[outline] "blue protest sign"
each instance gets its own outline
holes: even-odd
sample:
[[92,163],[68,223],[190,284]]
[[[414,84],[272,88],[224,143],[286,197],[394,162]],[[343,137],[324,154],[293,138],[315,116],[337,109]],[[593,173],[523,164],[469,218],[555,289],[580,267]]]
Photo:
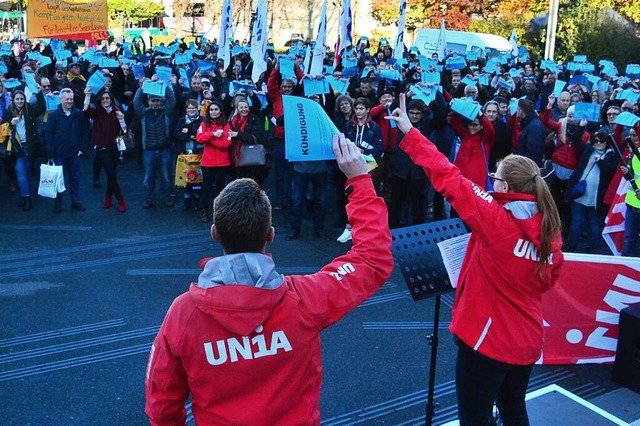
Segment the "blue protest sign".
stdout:
[[556,65],[556,63],[552,60],[542,60],[541,63],[540,68],[545,69],[555,69]]
[[509,71],[509,75],[513,78],[519,77],[522,75],[522,71],[518,69],[510,69]]
[[475,50],[468,52],[465,54],[465,58],[470,61],[477,61],[479,58],[481,51],[482,50],[476,49]]
[[584,73],[590,73],[595,71],[595,67],[593,64],[587,63],[581,63],[579,67],[579,70]]
[[132,70],[135,78],[138,79],[145,78],[145,74],[143,65],[141,64],[135,64],[132,66]]
[[444,70],[444,65],[435,65],[434,68],[436,72],[443,72]]
[[361,74],[361,78],[367,78],[369,73],[373,71],[375,71],[375,67],[371,67],[371,66],[369,67],[365,67],[362,72]]
[[440,82],[440,75],[439,73],[431,72],[423,72],[425,71],[421,72],[421,82],[425,84],[439,84]]
[[484,71],[487,73],[492,74],[498,71],[499,71],[499,65],[496,61],[492,60],[488,60],[484,68]]
[[344,68],[343,71],[343,78],[350,78],[357,75],[358,71],[358,67],[356,66],[357,67],[352,67]]
[[213,72],[214,68],[214,64],[210,62],[203,60],[198,60],[197,66],[201,73]]
[[345,57],[345,58],[342,59],[342,62],[343,68],[357,67],[357,60],[355,59],[350,59]]
[[189,79],[189,78],[185,69],[183,68],[179,68],[179,74],[181,79],[182,77],[182,81],[181,86],[186,88],[188,89],[190,88]]
[[614,63],[612,61],[603,59],[598,62],[599,65],[605,67],[610,66],[614,66]]
[[166,86],[164,82],[159,80],[157,81],[145,81],[143,85],[143,93],[148,95],[152,95],[164,97],[165,95]]
[[98,93],[104,86],[107,80],[104,74],[100,71],[95,71],[91,76],[86,82],[86,86],[91,88],[93,94]]
[[295,65],[295,61],[292,59],[284,57],[280,59],[279,64],[280,72],[284,80],[285,79],[290,79],[296,83],[297,83],[297,78],[294,69]]
[[572,77],[569,81],[569,85],[579,84],[582,85],[586,86],[588,84],[589,80],[587,76],[579,74]]
[[597,84],[601,79],[600,77],[592,75],[588,75],[586,76],[588,80],[591,84]]
[[564,89],[567,83],[564,81],[560,80],[556,80],[554,87],[553,93],[556,98],[559,98],[560,94]]
[[334,90],[342,94],[346,93],[349,86],[349,80],[345,79],[337,79],[332,76],[328,76],[327,75],[326,80]]
[[25,83],[28,89],[33,93],[37,93],[38,91],[38,87],[35,79],[35,75],[32,73],[24,73],[24,77]]
[[389,69],[385,69],[380,71],[380,77],[385,79],[397,81],[401,81],[403,79],[402,78],[399,71],[397,70]]
[[127,64],[132,65],[137,63],[138,62],[134,59],[128,58],[122,58],[122,60],[123,64]]
[[465,76],[461,81],[461,83],[463,83],[468,86],[476,86],[476,81],[475,81],[467,76]]
[[21,86],[21,82],[16,78],[10,78],[12,79],[7,79],[3,81],[5,89],[12,89]]
[[622,100],[626,100],[634,104],[638,102],[638,100],[640,97],[640,92],[634,89],[625,89],[617,94],[616,99]]
[[587,62],[587,56],[585,55],[574,55],[573,60],[575,62]]
[[573,105],[575,106],[574,119],[579,120],[585,119],[591,122],[599,122],[600,118],[600,105],[596,103],[589,103],[579,102]]
[[427,57],[423,55],[419,55],[418,57],[418,61],[421,69],[423,71],[427,71],[431,68],[431,64],[428,62],[428,58]]
[[614,121],[614,123],[624,126],[631,127],[635,127],[638,122],[640,122],[640,117],[639,117],[634,114],[630,112],[624,111],[626,112],[621,112]]
[[163,81],[168,87],[171,83],[172,68],[163,66],[159,66],[155,68],[155,72],[158,76],[159,81]]
[[303,81],[304,92],[305,96],[318,95],[329,93],[330,89],[329,83],[324,79],[314,79],[304,78]]
[[580,69],[580,64],[579,64],[575,62],[569,62],[567,65],[567,70],[572,72],[579,71]]
[[39,61],[40,67],[44,67],[49,65],[52,64],[52,61],[50,57],[41,55],[38,55],[37,60]]
[[234,81],[230,82],[230,92],[237,91],[256,90],[256,86],[255,85],[252,81],[248,80],[242,80],[238,81]]
[[504,56],[501,56],[493,58],[493,60],[502,65],[508,64],[507,63],[509,59],[506,57]]
[[299,97],[286,95],[282,97],[285,123],[285,158],[290,161],[315,161],[336,159],[333,150],[333,136],[340,133],[321,105],[313,100]]
[[57,61],[58,60],[59,61],[70,58],[72,57],[72,53],[70,51],[66,50],[54,50],[54,55]]
[[618,73],[618,71],[614,64],[610,64],[612,65],[606,65],[601,72],[612,77],[615,77]]
[[485,86],[489,86],[489,75],[487,74],[480,74],[476,77],[478,77],[478,83],[481,85]]
[[625,75],[630,78],[640,78],[640,65],[636,64],[628,64],[626,67]]
[[6,64],[4,62],[0,61],[0,74],[4,74],[8,73],[8,69]]
[[324,65],[324,73],[328,75],[334,74],[333,73],[336,67],[326,65]]
[[102,68],[118,68],[120,65],[118,61],[114,59],[110,58],[104,58],[104,57],[100,59],[99,63],[99,67]]
[[453,57],[446,60],[445,65],[447,70],[462,69],[466,68],[466,62],[464,58],[462,57]]
[[452,101],[451,105],[451,109],[455,112],[472,121],[476,118],[482,107],[477,103],[468,101],[461,99],[456,98]]
[[264,94],[262,94],[256,93],[256,95],[260,101],[261,105],[262,108],[266,108],[268,104],[268,100],[266,95]]
[[174,63],[177,65],[181,65],[188,64],[191,60],[191,56],[188,54],[177,54],[174,59]]
[[609,82],[604,80],[600,80],[597,84],[598,84],[598,90],[601,90],[606,93],[607,92],[608,92],[610,87],[610,83]]
[[514,99],[513,99],[509,101],[509,114],[512,116],[516,114],[518,106],[518,100]]
[[511,82],[508,81],[503,79],[504,78],[499,78],[498,82],[498,86],[501,87],[502,87],[510,91],[513,89]]
[[52,111],[57,109],[60,104],[60,99],[59,95],[50,95],[48,94],[44,96],[47,111]]
[[414,95],[412,99],[424,101],[425,105],[429,105],[435,98],[436,92],[435,88],[431,88],[423,87],[416,85],[412,85],[409,89]]

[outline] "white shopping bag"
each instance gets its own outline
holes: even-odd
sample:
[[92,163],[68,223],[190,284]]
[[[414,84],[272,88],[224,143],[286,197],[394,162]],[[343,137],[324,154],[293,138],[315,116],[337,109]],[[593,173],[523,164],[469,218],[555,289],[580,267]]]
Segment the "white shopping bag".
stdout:
[[48,198],[56,198],[58,192],[64,192],[65,188],[64,183],[63,168],[60,166],[45,164],[40,165],[40,180],[38,188],[38,195]]

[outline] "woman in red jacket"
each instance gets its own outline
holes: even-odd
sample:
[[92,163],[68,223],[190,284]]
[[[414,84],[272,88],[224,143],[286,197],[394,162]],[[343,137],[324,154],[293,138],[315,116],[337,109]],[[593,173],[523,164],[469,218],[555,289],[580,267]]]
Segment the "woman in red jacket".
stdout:
[[454,130],[461,139],[461,144],[455,159],[455,164],[460,170],[463,175],[483,189],[486,189],[489,159],[489,154],[495,140],[495,131],[493,125],[489,119],[480,112],[478,116],[467,124],[463,124],[463,118],[458,114],[454,112],[451,116],[450,123]]
[[396,109],[391,117],[405,135],[400,146],[424,170],[436,190],[444,195],[472,231],[458,280],[450,328],[458,348],[456,367],[456,386],[460,425],[489,425],[494,400],[506,425],[528,425],[525,400],[526,390],[533,365],[541,356],[543,341],[542,295],[556,283],[563,260],[560,218],[553,199],[536,163],[524,156],[510,155],[501,161],[493,177],[495,192],[488,193],[462,175],[434,145],[413,128],[405,112],[405,98],[401,95],[401,109]]
[[231,145],[231,139],[229,135],[230,128],[224,116],[221,102],[213,101],[210,105],[206,115],[198,130],[196,137],[197,143],[204,145],[201,167],[203,178],[203,206],[202,221],[206,223],[211,221],[212,209],[212,202],[222,190],[230,178],[232,169],[232,164],[229,149]]

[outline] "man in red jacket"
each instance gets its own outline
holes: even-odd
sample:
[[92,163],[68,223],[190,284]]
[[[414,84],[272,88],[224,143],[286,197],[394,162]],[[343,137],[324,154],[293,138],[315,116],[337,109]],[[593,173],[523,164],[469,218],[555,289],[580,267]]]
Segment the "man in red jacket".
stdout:
[[197,283],[192,283],[188,292],[178,297],[170,307],[150,352],[146,377],[146,412],[153,425],[185,425],[186,416],[184,404],[191,392],[193,416],[198,425],[272,425],[277,424],[320,425],[319,403],[322,374],[320,332],[343,317],[380,288],[392,272],[391,237],[387,225],[387,212],[384,202],[376,196],[372,182],[358,148],[342,136],[334,139],[333,149],[339,166],[348,179],[345,190],[349,199],[347,213],[351,224],[354,245],[348,253],[335,259],[316,274],[301,276],[283,276],[277,273],[272,259],[264,254],[266,247],[274,239],[269,198],[251,179],[239,179],[229,184],[214,201],[214,224],[211,229],[213,239],[220,242],[225,255],[208,261]]

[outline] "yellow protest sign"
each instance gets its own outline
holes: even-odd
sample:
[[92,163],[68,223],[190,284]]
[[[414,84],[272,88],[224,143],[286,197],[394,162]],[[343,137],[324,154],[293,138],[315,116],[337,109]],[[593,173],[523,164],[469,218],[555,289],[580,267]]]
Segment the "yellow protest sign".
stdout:
[[51,38],[104,39],[108,38],[108,23],[107,0],[88,1],[84,0],[40,0],[30,1],[27,11],[27,37],[32,38]]

